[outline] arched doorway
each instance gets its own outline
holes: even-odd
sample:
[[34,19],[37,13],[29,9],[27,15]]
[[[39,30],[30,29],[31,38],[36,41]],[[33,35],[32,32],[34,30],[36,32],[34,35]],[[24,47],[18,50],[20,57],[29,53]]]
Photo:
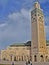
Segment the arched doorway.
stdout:
[[22,57],[22,62],[23,60],[23,55]]
[[48,61],[48,56],[46,56],[46,61]]
[[21,61],[20,55],[19,57],[19,61]]
[[34,59],[35,63],[37,60],[37,56],[35,54]]
[[43,55],[39,56],[41,57],[41,63],[42,61],[43,63],[44,59]]
[[11,62],[12,60],[12,55],[11,57]]
[[14,58],[14,61],[16,61],[16,55]]

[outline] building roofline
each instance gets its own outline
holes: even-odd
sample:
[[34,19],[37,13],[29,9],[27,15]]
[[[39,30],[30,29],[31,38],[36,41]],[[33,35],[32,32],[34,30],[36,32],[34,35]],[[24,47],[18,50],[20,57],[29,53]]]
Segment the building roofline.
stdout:
[[[31,46],[31,41],[29,41],[25,43],[14,43],[11,45],[9,46],[11,47],[22,46]],[[46,39],[46,46],[49,46],[49,40],[47,41]]]

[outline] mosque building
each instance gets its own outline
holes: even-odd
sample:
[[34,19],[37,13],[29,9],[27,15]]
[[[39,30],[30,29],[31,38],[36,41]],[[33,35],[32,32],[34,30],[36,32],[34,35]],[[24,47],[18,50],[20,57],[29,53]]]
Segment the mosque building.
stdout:
[[33,10],[31,12],[31,41],[25,42],[27,43],[19,43],[21,44],[17,43],[19,44],[16,43],[7,47],[6,49],[2,50],[1,49],[0,58],[1,60],[14,61],[26,61],[31,59],[33,62],[42,62],[49,61],[49,41],[46,41],[45,33],[44,28],[44,16],[43,11],[40,6],[39,2],[35,2],[34,5]]
[[[31,41],[29,41],[25,43],[15,43],[9,46],[5,49],[1,50],[0,57],[1,60],[8,61],[27,61],[31,59]],[[48,52],[46,58],[48,59],[45,61],[49,61],[49,41],[47,41],[47,43],[46,48]],[[36,61],[36,60],[35,59],[35,61]]]

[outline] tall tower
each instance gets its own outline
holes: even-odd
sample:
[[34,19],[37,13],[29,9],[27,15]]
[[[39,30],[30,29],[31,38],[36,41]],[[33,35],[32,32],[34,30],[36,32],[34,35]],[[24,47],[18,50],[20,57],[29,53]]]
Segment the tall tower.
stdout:
[[32,36],[31,34],[32,38],[31,43],[31,49],[32,53],[31,54],[33,63],[35,61],[40,62],[41,61],[45,61],[46,47],[46,42],[44,28],[44,18],[43,11],[40,7],[40,5],[37,1],[36,3],[35,1],[33,9],[31,12],[31,24]]

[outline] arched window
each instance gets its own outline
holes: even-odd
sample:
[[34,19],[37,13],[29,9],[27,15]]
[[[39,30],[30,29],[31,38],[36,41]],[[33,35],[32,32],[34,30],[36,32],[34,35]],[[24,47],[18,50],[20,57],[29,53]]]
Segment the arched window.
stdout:
[[3,60],[6,60],[6,58],[3,58]]
[[37,60],[37,56],[35,54],[34,59],[35,63]]

